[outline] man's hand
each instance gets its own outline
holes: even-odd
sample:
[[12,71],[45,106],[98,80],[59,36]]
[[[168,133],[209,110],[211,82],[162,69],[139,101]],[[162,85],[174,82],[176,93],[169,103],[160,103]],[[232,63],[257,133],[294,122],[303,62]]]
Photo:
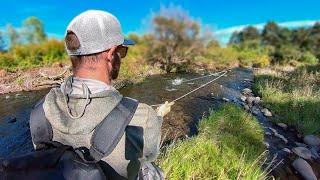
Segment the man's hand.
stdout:
[[171,111],[171,107],[174,103],[175,102],[170,102],[169,104],[167,100],[164,104],[160,105],[161,106],[157,108],[157,114],[158,116],[162,116],[163,117]]

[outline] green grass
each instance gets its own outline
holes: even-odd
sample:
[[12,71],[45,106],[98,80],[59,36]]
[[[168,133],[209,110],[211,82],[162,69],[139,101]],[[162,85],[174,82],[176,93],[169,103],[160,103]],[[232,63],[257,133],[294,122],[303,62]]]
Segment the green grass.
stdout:
[[263,105],[271,109],[275,116],[271,118],[272,121],[277,122],[283,122],[296,127],[301,133],[305,135],[313,133],[320,135],[320,107],[320,67],[315,65],[313,66],[303,66],[288,72],[280,68],[276,68],[268,71],[262,70],[255,72],[255,82],[254,91],[262,96],[263,101]]
[[208,118],[201,120],[199,126],[199,134],[191,138],[183,140],[179,140],[165,148],[157,162],[165,172],[167,179],[264,179],[265,173],[261,167],[263,157],[264,159],[263,131],[256,119],[242,110],[242,109],[231,104],[226,104],[218,112],[211,112]]

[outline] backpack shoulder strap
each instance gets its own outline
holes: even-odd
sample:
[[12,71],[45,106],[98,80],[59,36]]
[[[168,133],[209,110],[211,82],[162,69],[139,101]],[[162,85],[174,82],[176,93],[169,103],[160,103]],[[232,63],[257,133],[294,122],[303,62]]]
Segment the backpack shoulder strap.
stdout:
[[[43,98],[37,103],[31,113],[30,118],[30,130],[33,143],[37,146],[41,145],[41,144],[45,145],[46,143],[50,143],[53,137],[52,130],[52,128],[50,124],[47,120],[44,113],[43,104],[45,100],[45,98]],[[42,147],[37,147],[37,149],[40,148]]]
[[104,157],[109,155],[117,145],[124,133],[127,126],[130,122],[138,106],[139,102],[133,98],[123,97],[119,104],[113,109],[110,113],[97,127],[92,136],[91,141],[90,154],[92,158],[96,161],[100,160]]

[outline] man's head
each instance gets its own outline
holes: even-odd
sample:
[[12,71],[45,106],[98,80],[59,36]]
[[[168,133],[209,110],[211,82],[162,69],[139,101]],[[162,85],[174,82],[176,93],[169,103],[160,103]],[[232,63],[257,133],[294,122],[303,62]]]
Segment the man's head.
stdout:
[[67,29],[65,39],[65,43],[67,51],[70,56],[75,76],[86,78],[91,78],[101,80],[107,83],[112,79],[117,78],[120,66],[121,60],[126,55],[127,49],[127,45],[133,45],[133,42],[129,40],[125,40],[121,30],[120,24],[116,17],[107,12],[95,10],[89,10],[75,17],[70,23]]

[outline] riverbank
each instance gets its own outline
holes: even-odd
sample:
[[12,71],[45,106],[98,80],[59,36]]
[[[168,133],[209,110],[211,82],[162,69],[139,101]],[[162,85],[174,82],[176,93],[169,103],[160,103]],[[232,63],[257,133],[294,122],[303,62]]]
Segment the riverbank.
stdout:
[[[215,179],[235,179],[240,176],[245,179],[263,179],[267,177],[271,177],[283,179],[299,179],[309,177],[314,178],[319,177],[320,173],[319,153],[320,151],[320,140],[316,131],[319,127],[317,119],[319,117],[317,106],[311,105],[302,100],[308,100],[318,105],[319,99],[319,66],[302,66],[297,68],[289,67],[274,67],[271,69],[254,69],[255,78],[253,86],[254,92],[248,88],[238,87],[236,91],[242,91],[242,95],[231,96],[222,98],[222,100],[243,106],[243,110],[230,104],[222,106],[222,108],[211,113],[208,117],[201,120],[199,126],[199,134],[193,137],[178,141],[164,147],[158,163],[164,170],[167,175],[170,179],[179,179],[179,177],[184,177],[184,179],[192,179],[196,177],[201,177],[201,179],[207,179],[212,177]],[[246,137],[242,140],[243,134],[250,133],[252,129],[256,131],[255,135],[256,139]],[[245,170],[248,174],[244,174],[242,169],[238,166],[240,163],[242,168],[246,168],[247,164],[241,162],[248,162],[255,166]],[[252,159],[256,159],[253,164],[250,160],[243,161],[243,157],[247,157],[248,153]],[[271,104],[275,102],[286,102],[288,101],[292,102],[280,106]],[[246,118],[238,115],[240,114],[248,116],[250,123],[246,122],[240,122]],[[268,152],[263,156],[259,156],[264,149]],[[235,151],[234,147],[240,148],[240,151]],[[256,140],[259,145],[253,143],[252,140]],[[309,135],[312,131],[316,135]],[[253,145],[259,149],[252,149]],[[278,78],[272,77],[276,74]],[[227,147],[227,150],[220,147]]]
[[158,161],[158,163],[165,172],[168,179],[239,179],[262,179],[266,177],[266,171],[263,171],[261,167],[265,157],[263,139],[263,131],[257,120],[249,114],[245,112],[239,107],[232,104],[227,104],[222,106],[220,110],[211,113],[208,117],[201,120],[199,124],[199,132],[196,136],[175,142],[164,149]]
[[[0,94],[4,94],[23,91],[27,91],[40,90],[58,86],[63,82],[65,78],[66,78],[72,74],[71,66],[67,63],[61,63],[57,64],[43,67],[37,67],[31,68],[24,70],[19,70],[15,72],[9,72],[4,70],[0,70]],[[153,67],[146,65],[142,65],[132,69],[128,68],[128,63],[124,63],[121,69],[118,80],[113,81],[113,86],[118,89],[130,84],[134,84],[142,81],[144,78],[149,76],[163,73],[159,68]],[[129,65],[134,67],[134,64]]]

